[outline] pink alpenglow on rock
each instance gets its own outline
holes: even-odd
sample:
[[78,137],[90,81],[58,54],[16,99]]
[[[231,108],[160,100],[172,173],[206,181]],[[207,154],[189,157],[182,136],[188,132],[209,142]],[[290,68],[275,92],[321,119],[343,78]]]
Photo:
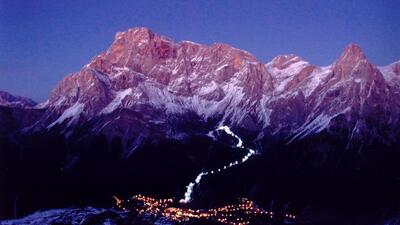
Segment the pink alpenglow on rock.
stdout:
[[[323,131],[334,132],[334,127],[350,130],[349,143],[358,138],[367,139],[374,126],[398,123],[400,111],[399,84],[399,62],[383,67],[377,67],[370,63],[360,47],[354,44],[349,44],[333,64],[322,67],[316,66],[294,54],[282,55],[265,64],[260,62],[250,53],[225,44],[204,45],[186,41],[177,42],[153,32],[147,28],[134,28],[116,34],[115,39],[110,48],[97,56],[79,71],[64,78],[53,91],[46,106],[46,114],[35,126],[60,129],[65,132],[92,121],[90,130],[97,133],[117,135],[129,139],[157,134],[171,138],[182,137],[178,130],[172,128],[170,119],[177,115],[187,115],[191,113],[205,121],[212,119],[231,126],[245,129],[260,138],[266,135],[275,135],[286,138],[288,143]],[[66,116],[74,106],[80,106],[75,112],[80,115]],[[379,114],[379,118],[373,125],[366,120]]]

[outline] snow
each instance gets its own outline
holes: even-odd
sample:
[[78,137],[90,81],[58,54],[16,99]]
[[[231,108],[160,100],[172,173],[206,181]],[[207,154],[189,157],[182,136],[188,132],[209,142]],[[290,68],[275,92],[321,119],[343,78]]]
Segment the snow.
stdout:
[[268,101],[270,98],[270,97],[264,94],[258,106],[260,110],[259,109],[258,116],[258,120],[263,122],[263,128],[266,128],[269,124],[270,126],[270,117],[272,113],[273,110],[267,107]]
[[324,79],[325,80],[327,78],[332,71],[331,68],[331,66],[326,66],[328,67],[323,67],[319,70],[314,73],[311,74],[310,79],[305,82],[307,82],[305,86],[302,90],[305,97],[309,97],[317,87],[321,85]]
[[53,105],[57,107],[60,106],[62,106],[64,102],[66,99],[66,98],[67,97],[63,96],[57,100]]
[[298,62],[292,63],[290,66],[282,70],[281,69],[281,73],[287,74],[291,74],[291,75],[299,73],[299,72],[307,66],[309,65],[309,63],[305,61],[300,61]]
[[83,209],[72,208],[62,209],[55,209],[44,211],[40,211],[33,214],[20,219],[0,221],[2,225],[11,225],[22,224],[39,225],[62,224],[66,224],[77,225],[81,224],[87,219],[89,215],[98,214],[107,210],[103,209],[98,209],[91,207],[87,207]]
[[180,42],[194,45],[201,45],[199,43],[191,42],[193,41],[184,40]]
[[48,129],[58,124],[60,124],[64,121],[69,118],[71,118],[69,121],[67,126],[70,126],[74,121],[78,119],[80,115],[83,111],[85,106],[83,103],[77,102],[76,103],[64,111],[62,115],[56,120],[47,127]]
[[272,63],[269,63],[264,66],[266,66],[269,73],[275,78],[280,79],[287,78],[299,73],[299,72],[307,66],[310,64],[306,61],[299,61],[289,65],[289,66],[283,69],[280,69],[273,67]]
[[125,157],[127,158],[131,156],[142,144],[144,140],[144,137],[141,135],[139,135],[133,142],[130,147],[128,151],[126,152]]
[[193,62],[201,62],[203,60],[203,56],[201,55],[199,55],[195,57],[190,61]]
[[125,33],[126,32],[117,32],[115,36],[116,41],[117,40],[122,38]]
[[358,133],[360,133],[360,131],[359,127],[363,126],[362,125],[362,121],[358,120],[357,120],[356,124],[354,125],[356,126],[354,126],[349,138],[349,143],[351,142]]
[[275,91],[280,92],[284,91],[286,86],[291,79],[285,79],[279,83],[278,84],[275,88]]
[[[192,96],[180,96],[174,94],[176,90],[175,87],[179,87],[180,83],[184,82],[185,78],[181,77],[166,87],[160,87],[160,85],[155,83],[146,83],[140,84],[140,88],[148,99],[148,103],[159,109],[163,109],[168,114],[181,114],[189,111],[193,111],[204,118],[208,118],[219,114],[223,114],[227,116],[233,121],[239,123],[248,114],[242,110],[242,108],[238,106],[242,101],[244,97],[243,88],[238,86],[235,81],[228,82],[221,84],[214,82],[207,83],[207,85],[196,90],[198,93]],[[221,88],[224,94],[222,99],[218,101],[203,99],[201,95],[209,93],[218,88]]]
[[217,89],[218,87],[217,83],[215,81],[211,81],[211,82],[206,84],[200,88],[199,93],[201,95],[203,95],[211,93]]
[[294,140],[303,138],[306,136],[313,134],[319,133],[325,129],[330,123],[330,121],[334,118],[339,115],[347,112],[351,110],[351,107],[348,107],[343,110],[333,115],[327,115],[323,113],[320,114],[310,121],[301,127],[295,132],[293,132],[297,134],[287,143],[289,144],[294,141]]
[[80,157],[78,156],[80,155],[77,155],[69,157],[65,166],[65,169],[68,170],[77,163]]
[[131,70],[127,67],[113,67],[113,70],[117,72],[117,73],[114,74],[113,77],[114,78],[118,77],[124,73],[125,72],[127,72]]
[[216,111],[217,112],[221,112],[221,110],[225,111],[224,117],[230,117],[230,119],[236,123],[240,123],[244,118],[247,114],[247,113],[244,108],[239,106],[244,98],[245,98],[245,94],[242,87],[239,86],[234,83],[235,82],[231,82],[223,86],[223,91],[224,89],[225,96],[219,103],[214,105],[212,109]]
[[49,100],[46,100],[46,101],[38,104],[33,108],[37,109],[42,109],[48,107],[49,103]]
[[108,86],[110,86],[110,81],[106,75],[100,73],[96,70],[92,69],[92,71],[96,78],[102,82],[104,84]]
[[219,66],[215,71],[217,72],[223,69],[228,66],[230,65],[227,64],[226,64]]
[[351,74],[355,73],[359,68],[361,65],[368,63],[366,59],[361,60],[357,61],[356,65],[353,67],[351,72],[349,73]]
[[172,71],[173,76],[174,75],[177,74],[179,70],[179,66],[178,65],[176,66],[175,67]]
[[148,41],[146,40],[142,40],[137,43],[137,47],[141,47],[147,45],[148,43]]
[[390,81],[397,76],[394,72],[393,69],[393,64],[390,64],[390,65],[378,67],[379,70],[383,75],[385,79],[385,80]]
[[331,119],[332,118],[324,114],[320,114],[322,115],[318,115],[317,117],[304,127],[302,128],[300,132],[296,132],[298,133],[288,142],[288,144],[299,138],[300,139],[310,134],[314,133],[318,133],[322,131],[323,129],[329,125]]
[[99,113],[102,114],[107,114],[112,112],[120,106],[121,106],[122,102],[123,99],[127,96],[133,93],[132,88],[128,88],[128,89],[123,90],[115,93],[115,98]]
[[[275,86],[274,91],[277,93],[281,93],[285,90],[288,83],[293,80],[294,76],[295,75],[299,73],[306,67],[310,65],[307,61],[299,61],[291,64],[285,68],[283,69],[279,69],[274,67],[272,63],[265,64],[267,70],[275,80]],[[287,64],[297,58],[295,56],[295,58],[286,63]]]

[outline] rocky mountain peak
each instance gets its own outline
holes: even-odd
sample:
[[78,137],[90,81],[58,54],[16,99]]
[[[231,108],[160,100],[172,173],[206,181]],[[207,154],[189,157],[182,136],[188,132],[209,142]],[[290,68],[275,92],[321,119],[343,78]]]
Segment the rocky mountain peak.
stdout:
[[341,79],[346,79],[351,77],[354,73],[361,74],[370,74],[374,73],[377,69],[368,61],[366,56],[360,46],[353,44],[349,44],[344,50],[340,56],[336,61],[333,66],[333,70],[336,76]]
[[352,43],[352,44],[347,45],[338,60],[338,61],[343,62],[350,62],[354,63],[359,61],[362,60],[366,60],[366,57],[362,49],[359,45],[355,44]]
[[273,67],[280,69],[284,69],[288,67],[294,63],[301,62],[299,61],[304,61],[302,58],[296,55],[292,54],[289,54],[285,55],[280,55],[274,58],[273,59],[271,62]]
[[128,38],[136,40],[141,39],[149,39],[154,38],[155,34],[153,31],[146,27],[135,27],[137,28],[133,28],[129,29],[126,31],[116,33],[115,37],[115,41],[116,40],[123,38]]
[[34,107],[37,103],[32,100],[31,99],[19,96],[15,96],[9,93],[4,91],[0,91],[0,106],[5,106],[14,107],[25,108]]
[[[135,28],[132,28],[126,31],[120,32],[118,32],[115,36],[114,42],[113,45],[122,45],[126,48],[127,47],[144,47],[150,45],[155,43],[153,42],[158,42],[162,41],[169,42],[173,42],[166,37],[165,37],[154,32],[148,28],[144,27],[139,27]],[[148,46],[151,47],[153,46]]]

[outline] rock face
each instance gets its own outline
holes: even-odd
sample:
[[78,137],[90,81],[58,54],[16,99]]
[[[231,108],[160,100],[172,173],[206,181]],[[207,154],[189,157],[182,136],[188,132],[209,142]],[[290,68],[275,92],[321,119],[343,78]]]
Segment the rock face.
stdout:
[[145,28],[136,28],[123,32],[117,33],[114,42],[108,50],[100,54],[78,72],[67,76],[56,87],[45,105],[46,113],[33,130],[54,129],[70,135],[76,127],[84,127],[92,132],[123,137],[127,143],[140,137],[159,135],[177,139],[185,133],[171,127],[185,119],[187,123],[194,120],[186,115],[194,115],[196,120],[227,124],[255,134],[258,138],[269,136],[277,136],[289,143],[299,139],[325,131],[346,133],[349,144],[356,140],[361,142],[377,138],[388,144],[395,142],[399,132],[399,63],[378,68],[369,62],[359,46],[352,44],[348,45],[338,59],[331,65],[324,67],[318,67],[293,54],[279,56],[264,65],[249,53],[224,44],[202,45],[187,41],[176,43]]

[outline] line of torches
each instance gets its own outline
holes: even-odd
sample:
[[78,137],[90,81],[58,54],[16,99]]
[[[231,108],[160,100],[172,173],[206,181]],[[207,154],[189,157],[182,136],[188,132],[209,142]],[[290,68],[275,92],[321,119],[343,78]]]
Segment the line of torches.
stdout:
[[[272,211],[268,211],[256,206],[254,202],[245,198],[240,198],[237,204],[231,204],[216,208],[206,209],[195,209],[176,207],[176,204],[173,199],[157,199],[140,195],[135,195],[126,201],[126,202],[114,196],[116,202],[116,206],[126,211],[132,211],[142,215],[162,216],[171,220],[179,222],[188,221],[192,219],[209,220],[217,221],[224,224],[239,225],[245,225],[250,223],[252,219],[263,215],[270,218],[274,218],[274,214]],[[285,219],[296,219],[295,215],[289,214],[285,214]]]
[[[253,201],[244,198],[239,199],[239,203],[228,205],[222,207],[209,209],[196,209],[196,210],[185,207],[175,207],[176,204],[173,199],[157,199],[140,195],[135,195],[126,201],[126,202],[114,196],[116,202],[116,206],[126,211],[133,211],[143,215],[162,216],[178,222],[188,221],[191,219],[201,219],[218,221],[225,224],[238,225],[244,225],[249,224],[251,220],[260,215],[264,215],[270,218],[274,218],[274,213],[263,209],[256,206]],[[194,182],[190,182],[186,189],[183,199],[179,200],[181,204],[190,203],[194,185],[199,184],[203,176],[218,173],[229,168],[245,162],[252,156],[256,154],[255,150],[249,148],[245,148],[242,141],[239,136],[232,132],[228,126],[221,126],[216,129],[216,131],[222,130],[237,140],[236,148],[247,149],[248,153],[239,161],[232,162],[222,168],[205,172],[201,172],[195,179]],[[285,214],[285,219],[296,219],[295,215],[289,214]],[[213,131],[208,134],[214,138]]]
[[199,184],[202,178],[202,177],[207,176],[211,174],[216,174],[235,166],[236,166],[245,162],[251,157],[256,154],[256,151],[252,149],[248,148],[245,147],[243,142],[241,138],[233,132],[231,130],[228,126],[221,126],[216,129],[216,130],[209,132],[209,134],[208,135],[215,139],[215,137],[213,133],[215,131],[223,131],[232,137],[237,140],[237,144],[231,147],[245,149],[249,152],[244,156],[242,157],[240,161],[237,160],[229,163],[222,167],[217,169],[199,173],[193,182],[190,182],[186,187],[186,191],[184,194],[184,198],[183,198],[178,202],[183,203],[188,203],[192,200],[191,197],[193,190],[194,186]]

